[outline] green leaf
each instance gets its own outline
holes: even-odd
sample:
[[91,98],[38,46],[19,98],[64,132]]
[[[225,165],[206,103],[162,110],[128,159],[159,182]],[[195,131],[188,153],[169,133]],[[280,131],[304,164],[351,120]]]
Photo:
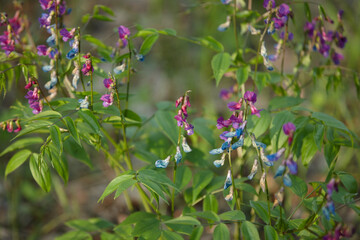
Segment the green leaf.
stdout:
[[270,77],[269,73],[258,72],[256,76],[255,83],[256,86],[259,92],[260,93],[263,88],[267,85],[270,79]]
[[298,196],[303,198],[307,193],[307,189],[308,190],[306,182],[300,178],[294,175],[289,174],[292,181],[292,186],[290,188],[293,192],[295,194]]
[[109,195],[119,188],[123,189],[123,191],[127,188],[123,188],[121,185],[129,186],[129,185],[131,186],[136,183],[136,180],[134,178],[134,174],[124,174],[122,175],[121,175],[112,180],[105,189],[103,193],[99,199],[98,202],[102,201],[105,197]]
[[77,144],[73,138],[69,138],[64,141],[64,152],[74,157],[75,159],[80,161],[84,163],[91,168],[93,167],[92,161],[90,159],[88,155],[82,146],[82,145]]
[[81,20],[83,24],[87,23],[89,20],[91,16],[90,14],[87,14],[83,15],[83,16]]
[[205,211],[201,212],[195,212],[185,214],[188,216],[192,216],[199,217],[205,219],[209,221],[211,221],[215,222],[220,221],[219,216],[218,218],[217,214],[212,211]]
[[325,144],[324,153],[325,159],[327,163],[327,164],[329,168],[333,160],[335,160],[338,155],[340,148],[340,146],[332,144],[333,143],[328,142]]
[[167,230],[163,230],[161,233],[161,239],[164,240],[183,240],[183,237],[180,235],[174,232],[169,231]]
[[213,173],[209,171],[200,171],[194,176],[193,183],[193,189],[192,202],[196,202],[195,201],[200,193],[211,181],[213,177]]
[[165,203],[169,204],[164,193],[164,186],[156,182],[154,182],[148,178],[144,177],[139,175],[137,178],[139,182],[141,182],[153,195],[159,204],[159,196]]
[[142,237],[146,239],[157,239],[159,238],[161,233],[160,228],[160,221],[157,219],[147,219],[143,220],[138,220],[132,234],[134,236]]
[[158,171],[153,170],[149,169],[143,169],[138,172],[138,176],[144,178],[146,178],[153,182],[159,183],[159,184],[168,186],[173,188],[178,191],[180,191],[175,185],[167,176],[163,174]]
[[311,11],[308,3],[306,1],[304,4],[305,15],[307,19],[308,22],[311,22],[312,20]]
[[27,121],[32,121],[42,119],[48,119],[57,118],[61,118],[62,116],[59,112],[50,110],[41,112],[40,113],[33,116],[25,120],[25,121],[29,122]]
[[54,143],[50,143],[48,146],[47,150],[48,156],[53,166],[61,178],[63,179],[64,183],[67,183],[69,175],[68,168],[68,166],[66,158],[64,156],[60,156],[60,153],[58,149],[55,145]]
[[177,128],[178,130],[178,128],[176,124],[176,120],[174,118],[173,113],[172,113],[168,111],[164,111],[160,110],[161,111],[157,111],[155,115],[155,119],[160,128],[163,132],[173,143],[175,145],[177,144],[178,134]]
[[188,216],[180,216],[180,217],[168,220],[164,222],[167,225],[171,224],[178,225],[189,225],[193,226],[197,225],[201,225],[201,223],[196,219],[192,217]]
[[115,15],[111,8],[108,7],[103,5],[96,5],[105,12],[112,16],[116,16]]
[[316,124],[314,130],[313,134],[314,138],[314,140],[319,151],[321,151],[322,147],[323,140],[325,129],[324,125],[320,124]]
[[265,223],[269,224],[270,220],[270,218],[268,210],[263,207],[262,205],[255,201],[250,201],[251,208],[252,207],[253,207],[256,213]]
[[213,237],[214,240],[223,240],[230,239],[230,235],[228,227],[223,223],[220,223],[215,227]]
[[30,146],[34,144],[39,144],[43,143],[43,139],[39,137],[30,137],[32,138],[27,138],[21,139],[17,141],[16,141],[9,146],[0,153],[0,157],[4,155],[17,149],[24,148]]
[[303,142],[301,150],[301,159],[304,166],[308,166],[308,165],[313,158],[317,151],[317,146],[315,142],[314,138],[312,134],[308,134],[303,140]]
[[61,135],[60,129],[55,125],[54,125],[50,127],[50,133],[51,139],[54,145],[57,149],[59,153],[60,156],[63,150],[63,145]]
[[157,33],[146,37],[144,40],[144,41],[141,46],[139,53],[145,55],[149,53],[153,46],[155,44],[159,37],[159,36]]
[[101,48],[105,48],[105,49],[109,47],[100,40],[92,36],[87,34],[88,35],[82,35],[82,38],[86,41],[95,45]]
[[175,185],[176,185],[178,189],[182,189],[186,187],[186,186],[190,181],[192,177],[192,173],[190,169],[186,166],[181,165],[183,166],[177,166],[176,178]]
[[92,236],[88,233],[81,231],[70,231],[60,236],[55,238],[55,240],[75,240],[73,239],[80,240],[92,240]]
[[162,30],[159,30],[158,33],[165,35],[174,36],[178,35],[177,34],[176,30],[168,28]]
[[248,78],[250,70],[251,71],[249,66],[245,66],[247,67],[241,67],[237,69],[236,73],[236,77],[238,85],[241,86],[241,85],[246,83],[246,82]]
[[89,125],[96,133],[100,134],[100,126],[97,119],[96,118],[90,110],[86,109],[81,109],[83,110],[78,111],[79,116],[83,119],[85,123]]
[[269,109],[271,110],[287,108],[296,106],[301,104],[301,103],[305,100],[300,98],[294,97],[290,97],[287,96],[283,97],[278,97],[272,98],[269,104]]
[[79,219],[68,221],[67,220],[66,225],[76,230],[78,230],[86,232],[94,232],[99,231],[103,229],[110,229],[114,227],[114,226],[112,223],[102,219],[96,218],[92,218],[90,219]]
[[248,221],[244,221],[242,224],[241,229],[243,237],[246,240],[260,240],[259,234],[254,224]]
[[267,224],[264,228],[265,236],[265,240],[279,240],[278,235],[276,231],[272,226],[268,225]]
[[336,171],[337,176],[338,176],[345,187],[350,193],[357,193],[358,186],[357,183],[356,179],[351,175],[348,173],[341,171],[337,172]]
[[[32,132],[39,131],[46,132],[48,131],[48,127],[52,124],[52,122],[44,120],[41,120],[34,122],[29,125],[28,125],[17,134],[13,139],[15,139],[22,136]],[[42,129],[46,129],[47,130],[42,130]]]
[[50,172],[46,163],[41,157],[40,155],[36,154],[33,153],[30,157],[29,166],[30,166],[30,170],[34,179],[38,184],[44,191],[49,192],[51,188],[51,177]]
[[324,122],[324,124],[330,127],[336,128],[344,131],[349,132],[348,128],[340,121],[331,116],[328,115],[324,113],[319,112],[315,112],[313,113],[312,113],[311,117],[319,120],[323,122]]
[[64,119],[68,129],[71,135],[76,142],[80,145],[81,145],[80,138],[76,127],[74,122],[73,121],[70,117],[65,117]]
[[190,240],[200,240],[204,229],[202,226],[197,226],[197,227],[193,229],[192,234],[191,232]]
[[221,220],[236,221],[242,221],[246,220],[245,214],[240,210],[234,210],[226,212],[225,212],[219,215],[219,216]]
[[258,137],[264,133],[266,132],[270,125],[271,121],[271,116],[269,112],[265,110],[264,110],[260,112],[261,117],[260,118],[255,115],[253,115],[249,116],[248,120],[247,127],[250,132],[254,133],[256,137]]
[[212,211],[216,213],[218,212],[218,202],[214,194],[208,194],[203,201],[203,211]]
[[31,151],[30,151],[26,149],[22,150],[13,155],[11,159],[9,161],[6,167],[5,173],[5,177],[12,172],[22,165],[27,159],[30,156],[31,152]]
[[196,130],[196,134],[200,135],[203,138],[209,143],[212,147],[215,146],[215,140],[214,135],[212,132],[212,131],[209,126],[209,125],[213,123],[209,120],[204,118],[197,118],[193,120],[194,129]]
[[273,119],[271,124],[270,131],[271,144],[275,151],[283,144],[284,144],[287,139],[287,137],[283,132],[282,128],[284,124],[288,122],[292,122],[295,118],[293,114],[288,111],[283,111],[278,113],[277,113]]
[[217,52],[221,52],[224,51],[224,48],[222,44],[212,37],[210,36],[206,36],[208,37],[200,38],[194,38],[195,42],[196,43],[203,46],[213,50]]
[[218,86],[222,77],[227,71],[231,64],[231,57],[229,53],[223,52],[224,53],[219,53],[215,55],[212,59],[211,64],[214,76],[216,80],[216,86]]
[[114,21],[114,19],[108,17],[103,15],[97,14],[95,15],[93,15],[92,18],[102,21]]

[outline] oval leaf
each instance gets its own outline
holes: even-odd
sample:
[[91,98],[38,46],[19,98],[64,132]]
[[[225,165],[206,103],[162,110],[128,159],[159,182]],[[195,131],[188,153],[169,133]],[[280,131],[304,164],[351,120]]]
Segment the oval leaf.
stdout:
[[223,52],[225,53],[219,53],[215,55],[212,59],[211,64],[213,71],[214,76],[216,80],[216,85],[218,86],[222,77],[227,71],[229,67],[231,64],[231,58],[230,54]]
[[5,177],[16,169],[24,163],[30,155],[31,153],[31,151],[25,149],[18,152],[11,158],[6,167],[5,173]]

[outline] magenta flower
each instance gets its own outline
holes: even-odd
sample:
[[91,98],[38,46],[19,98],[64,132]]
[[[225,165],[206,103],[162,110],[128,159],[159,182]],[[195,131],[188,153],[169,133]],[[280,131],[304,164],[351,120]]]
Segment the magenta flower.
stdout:
[[109,89],[113,86],[114,82],[112,79],[108,78],[103,80],[104,86],[108,89]]
[[30,107],[34,110],[33,111],[32,110],[33,114],[37,114],[41,112],[43,108],[42,103],[40,101],[37,101],[33,102],[31,105],[30,103]]
[[127,39],[130,34],[130,30],[126,27],[122,25],[118,28],[119,37],[122,42],[122,46],[120,47],[126,47],[128,43]]
[[253,104],[252,102],[249,103],[252,116],[253,115],[257,115],[255,116],[260,117],[260,111],[264,110],[262,109],[258,110]]
[[174,117],[177,121],[177,125],[180,127],[184,126],[184,128],[187,132],[187,135],[191,135],[195,132],[193,130],[194,126],[189,123],[188,124],[187,117],[188,117],[187,108],[191,106],[188,94],[189,91],[184,94],[186,95],[179,98],[176,100],[175,105],[177,107],[181,106],[179,110],[178,109],[178,114]]
[[288,138],[288,143],[290,146],[293,140],[294,133],[296,129],[295,125],[291,122],[289,122],[283,125],[283,130],[286,136],[287,134]]
[[246,91],[244,95],[244,99],[248,102],[250,102],[255,103],[257,100],[257,96],[254,92],[248,91]]
[[175,104],[176,108],[181,104],[183,100],[183,96],[182,96],[176,100]]
[[187,122],[184,123],[184,129],[187,131],[187,135],[192,135],[194,133],[193,128],[194,130],[194,126]]
[[339,65],[341,60],[345,59],[344,58],[344,57],[343,55],[339,53],[333,52],[332,56],[331,57],[334,63],[334,64]]
[[38,47],[37,45],[38,55],[41,56],[46,56],[47,54],[47,46],[43,45],[39,45]]
[[51,6],[51,3],[54,1],[50,0],[39,0],[41,8],[44,10],[48,10]]
[[224,120],[224,118],[223,117],[219,117],[217,120],[217,125],[216,125],[218,129],[222,129],[221,128],[230,126],[232,122],[229,118],[229,120]]
[[306,22],[304,27],[304,31],[308,34],[309,37],[313,37],[314,32],[316,24],[316,22],[314,21],[310,22]]
[[113,95],[111,94],[106,94],[104,95],[99,99],[103,101],[103,105],[104,107],[108,107],[112,105],[113,103]]
[[89,54],[82,56],[87,59],[81,70],[85,76],[89,76],[91,71],[91,74],[94,70],[93,68],[91,59]]
[[50,15],[46,13],[42,13],[41,17],[38,19],[40,24],[40,27],[42,27],[46,28],[50,26],[51,22],[51,17],[48,16]]
[[270,5],[271,3],[271,8],[275,8],[276,4],[275,6],[275,0],[264,0],[263,5],[264,8],[268,10],[270,10]]
[[238,101],[240,102],[229,102],[228,105],[227,105],[230,110],[230,111],[234,111],[242,109],[241,108],[243,99],[242,98]]
[[11,120],[12,121],[8,121],[7,126],[7,131],[9,132],[13,132],[13,121]]
[[221,98],[224,100],[228,100],[232,95],[233,92],[231,87],[230,90],[225,89],[221,89],[219,96]]

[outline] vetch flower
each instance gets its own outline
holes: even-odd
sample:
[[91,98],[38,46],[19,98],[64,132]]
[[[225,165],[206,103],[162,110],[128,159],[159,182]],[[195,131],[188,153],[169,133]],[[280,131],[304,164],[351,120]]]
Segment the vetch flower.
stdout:
[[209,153],[212,155],[220,154],[224,152],[224,150],[220,147],[221,148],[211,150]]
[[233,186],[230,186],[230,190],[228,195],[226,197],[225,195],[225,200],[228,201],[228,202],[233,200]]
[[137,53],[136,52],[135,57],[138,61],[143,62],[145,58],[143,54]]
[[283,175],[286,169],[285,165],[281,164],[278,168],[274,176],[274,178],[276,178]]
[[9,132],[13,132],[13,121],[11,120],[10,119],[7,123],[7,131]]
[[42,13],[41,18],[38,19],[40,24],[40,27],[48,28],[50,26],[52,17],[54,15],[50,14],[50,15],[46,13]]
[[242,136],[240,136],[239,140],[231,145],[232,150],[236,150],[238,148],[243,146],[244,142],[244,137]]
[[105,78],[103,81],[104,86],[106,87],[104,88],[111,89],[114,83],[114,81],[110,78]]
[[221,3],[226,5],[230,3],[232,0],[221,0]]
[[94,70],[93,68],[90,54],[86,54],[88,55],[85,55],[82,57],[86,58],[86,62],[83,65],[82,70],[81,68],[82,73],[86,76],[89,76],[91,71],[91,74]]
[[66,54],[66,58],[70,60],[74,58],[78,52],[78,49],[77,48],[73,48]]
[[266,166],[273,166],[274,163],[268,160],[269,159],[265,156],[264,149],[262,148],[259,149],[260,153],[260,157],[262,161],[263,161]]
[[231,186],[232,185],[231,170],[228,170],[227,176],[224,184],[224,190]]
[[217,30],[221,32],[222,32],[226,31],[229,27],[230,26],[231,18],[232,17],[228,16],[226,18],[226,22],[223,23],[218,26]]
[[288,144],[291,145],[293,140],[294,133],[296,129],[296,127],[292,122],[288,122],[283,125],[283,130],[286,136],[287,134],[288,138]]
[[113,94],[111,93],[112,94],[107,94],[101,95],[103,96],[99,99],[103,101],[103,105],[104,107],[108,107],[112,105],[113,103]]
[[263,192],[265,193],[266,189],[266,183],[265,185],[266,176],[266,172],[264,171],[260,179],[260,186]]
[[55,47],[56,43],[56,36],[57,35],[53,34],[47,38],[46,43],[51,47]]
[[177,146],[176,151],[175,157],[174,157],[176,161],[177,164],[179,164],[182,158],[182,154],[181,153],[180,148],[181,147]]
[[20,124],[20,120],[18,118],[15,122],[15,123],[17,127],[18,128],[13,131],[16,133],[18,132],[21,131],[22,128]]
[[88,109],[89,105],[88,99],[88,95],[87,97],[86,95],[84,99],[79,99],[78,101],[80,104],[80,109]]
[[292,186],[292,181],[288,174],[285,174],[283,177],[283,182],[285,186],[290,187]]
[[250,173],[248,176],[248,179],[251,180],[252,180],[255,175],[256,175],[258,168],[258,161],[259,160],[255,159]]
[[275,8],[276,4],[275,6],[275,0],[264,0],[263,5],[264,8],[268,10],[272,9],[270,8]]
[[188,145],[185,137],[183,135],[182,145],[183,151],[186,153],[188,153],[192,151],[192,150],[189,145]]
[[260,30],[254,28],[252,25],[248,24],[248,32],[249,30],[252,35],[256,35],[260,34]]
[[130,30],[126,27],[122,25],[118,28],[119,37],[121,41],[120,44],[121,44],[120,47],[123,48],[127,46],[128,42],[128,40],[127,39],[130,34]]
[[162,160],[157,160],[155,163],[155,167],[160,168],[166,168],[168,166],[170,158],[172,157],[170,156],[169,155],[166,159]]
[[227,153],[223,153],[220,160],[215,160],[213,163],[215,166],[216,167],[218,168],[224,165],[226,154]]
[[284,3],[282,4],[278,7],[277,14],[277,15],[280,19],[281,17],[289,15],[290,11],[290,9],[288,5]]
[[335,65],[339,65],[341,60],[345,59],[344,58],[344,57],[343,55],[339,53],[333,52],[331,56],[332,59]]
[[126,65],[125,63],[122,64],[114,68],[113,70],[115,74],[119,74],[125,71]]
[[294,175],[296,175],[298,171],[298,166],[296,162],[294,161],[293,160],[292,156],[290,156],[286,161],[286,165],[288,168],[290,173]]
[[47,47],[44,45],[41,45],[37,46],[37,48],[38,52],[37,52],[39,56],[46,56],[47,54]]
[[70,30],[70,32],[65,28],[64,28],[60,30],[60,35],[61,35],[64,42],[66,42],[74,37],[75,31],[76,29],[74,28]]
[[285,151],[285,148],[280,148],[282,149],[279,149],[276,153],[268,155],[266,157],[269,161],[273,162],[278,160],[282,155]]
[[241,99],[237,102],[229,102],[228,105],[227,105],[231,112],[232,111],[240,110],[242,105],[243,99],[244,98],[239,98]]

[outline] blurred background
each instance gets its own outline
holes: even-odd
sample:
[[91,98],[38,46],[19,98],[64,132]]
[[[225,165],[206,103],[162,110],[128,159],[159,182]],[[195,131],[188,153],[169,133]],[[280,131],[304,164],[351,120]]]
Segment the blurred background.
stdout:
[[[114,173],[107,165],[101,153],[89,152],[94,164],[92,169],[77,161],[69,160],[69,182],[65,187],[59,178],[53,178],[53,190],[46,195],[35,183],[27,166],[23,166],[4,179],[5,167],[12,154],[6,154],[0,158],[0,239],[51,239],[68,230],[64,222],[71,219],[80,218],[102,217],[115,223],[122,221],[128,215],[124,201],[121,197],[114,201],[110,196],[102,204],[97,202],[106,185],[115,177]],[[144,117],[150,117],[156,110],[156,103],[163,101],[173,102],[187,90],[191,90],[192,114],[193,118],[202,116],[213,121],[215,126],[217,117],[226,112],[226,102],[219,98],[220,88],[229,88],[236,82],[230,78],[226,78],[216,87],[210,64],[212,56],[217,53],[209,49],[171,36],[161,36],[143,62],[136,63],[136,73],[132,78],[130,108]],[[118,39],[117,28],[120,24],[129,27],[131,32],[135,33],[137,25],[147,28],[165,29],[170,28],[176,30],[178,36],[189,37],[199,37],[212,36],[224,45],[225,51],[234,52],[235,46],[232,28],[224,32],[217,31],[217,26],[226,21],[226,10],[219,0],[200,1],[190,0],[171,1],[167,0],[116,0],[88,1],[73,0],[66,3],[72,10],[71,14],[64,17],[64,24],[68,27],[82,26],[82,34],[91,34],[111,46],[115,46]],[[326,89],[327,82],[320,79],[311,82],[302,92],[301,96],[306,99],[302,106],[317,111],[322,111],[342,121],[351,130],[360,136],[360,109],[352,72],[360,70],[360,29],[358,25],[360,18],[360,2],[355,0],[339,1],[324,1],[309,2],[314,17],[318,15],[317,3],[322,4],[330,17],[336,20],[336,14],[339,9],[344,9],[344,19],[345,35],[348,41],[343,53],[345,57],[341,64],[345,69],[339,85],[335,88]],[[36,45],[44,44],[48,34],[39,27],[38,19],[43,12],[37,0],[23,0],[23,14],[27,15]],[[25,103],[24,81],[21,79],[0,101],[0,121],[8,119],[10,108],[17,100]],[[341,151],[337,168],[348,171],[359,180],[359,164],[360,154],[358,150],[344,147]],[[303,25],[305,21],[303,1],[288,1],[294,12],[294,23],[290,23],[290,29],[294,34],[294,40],[301,43],[304,37]],[[91,12],[95,4],[101,4],[110,7],[115,13],[114,22],[107,22],[92,20],[85,27],[81,20],[82,16]],[[325,180],[326,164],[320,153],[312,162],[306,176],[306,181]],[[272,87],[266,87],[258,95],[258,108],[267,108],[269,100],[275,95]],[[287,51],[285,73],[292,73],[297,60],[293,52]],[[239,38],[240,45],[256,49],[258,42],[257,38],[243,36]],[[0,11],[8,13],[10,18],[14,13],[12,0],[0,0]],[[15,135],[0,130],[0,153]],[[311,64],[320,65],[323,60],[319,54],[313,54]],[[263,13],[262,1],[253,1],[253,8]],[[356,218],[352,212],[343,220],[351,224]],[[40,79],[49,77],[39,69]],[[83,44],[83,48],[91,52],[92,46]],[[102,89],[102,79],[98,77],[98,89]],[[248,80],[246,88],[253,88],[253,82]],[[311,77],[304,75],[302,81],[306,82]],[[135,47],[140,48],[141,42],[135,42]],[[137,197],[133,195],[135,206]],[[338,210],[346,213],[347,209]]]

